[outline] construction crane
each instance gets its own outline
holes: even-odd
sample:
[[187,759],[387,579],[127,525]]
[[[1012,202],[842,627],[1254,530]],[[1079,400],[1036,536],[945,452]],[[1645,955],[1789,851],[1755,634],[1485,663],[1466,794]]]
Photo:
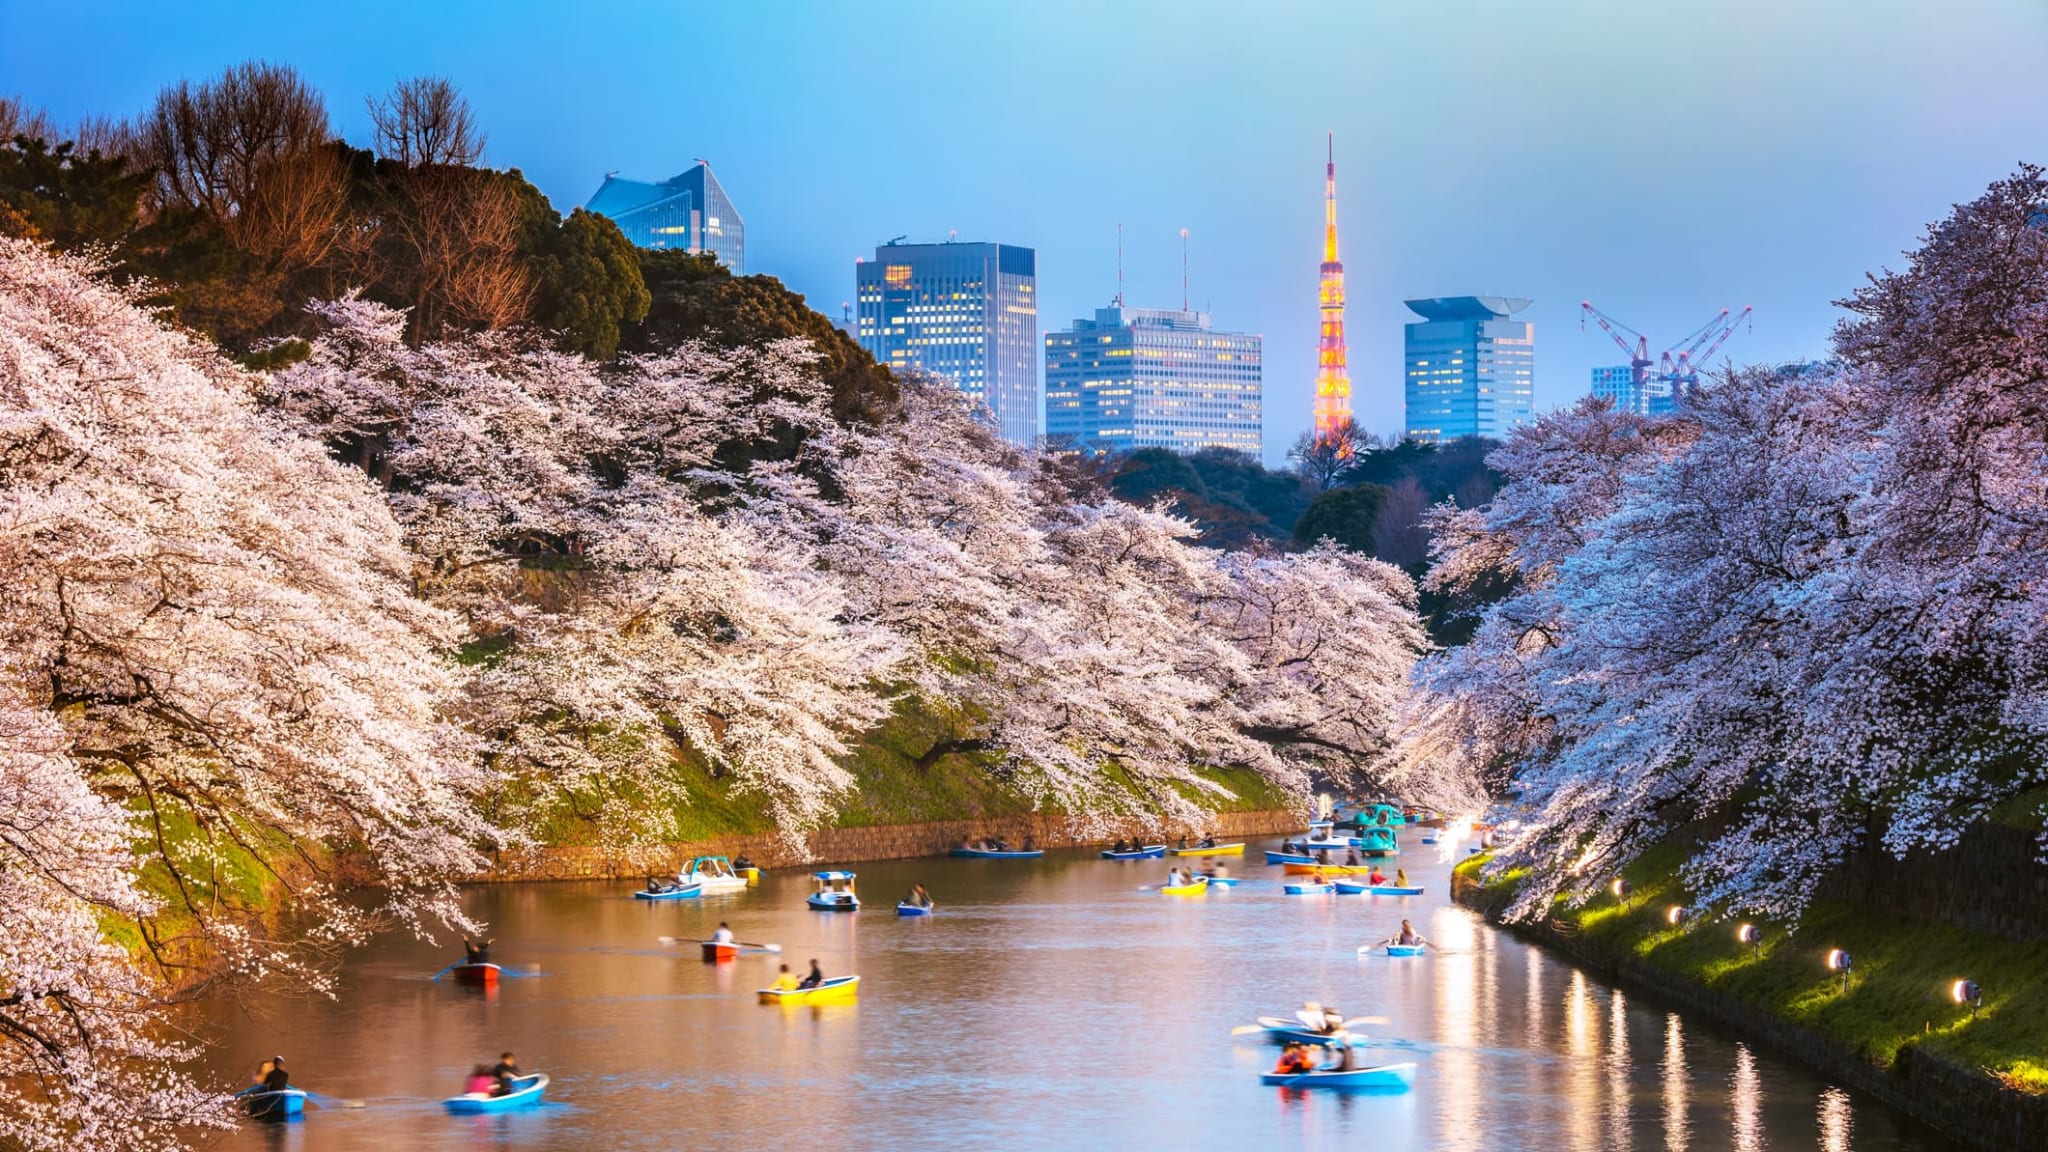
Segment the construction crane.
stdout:
[[1650,359],[1647,338],[1587,302],[1582,302],[1582,330],[1589,317],[1629,356],[1632,382],[1640,396],[1647,382],[1655,380],[1669,385],[1673,396],[1683,396],[1699,385],[1698,365],[1709,361],[1738,326],[1750,322],[1754,310],[1748,306],[1732,317],[1729,309],[1724,308],[1714,317],[1663,352],[1655,362]]

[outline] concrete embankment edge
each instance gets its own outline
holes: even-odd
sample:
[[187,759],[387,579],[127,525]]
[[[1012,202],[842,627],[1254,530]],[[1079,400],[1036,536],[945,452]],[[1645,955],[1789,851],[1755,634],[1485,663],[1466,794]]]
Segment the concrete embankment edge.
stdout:
[[[1030,837],[1037,848],[1057,848],[1101,844],[1119,837],[1158,835],[1156,821],[1093,822],[1083,827],[1065,816],[1035,815],[813,830],[806,835],[804,851],[775,833],[728,836],[663,846],[658,852],[634,854],[600,847],[548,847],[496,854],[489,872],[471,879],[480,882],[610,879],[639,879],[650,873],[672,873],[699,855],[747,856],[764,869],[820,863],[846,863],[943,855],[962,841],[998,837],[1017,845]],[[1301,813],[1279,810],[1215,813],[1211,832],[1221,841],[1290,834],[1302,830],[1304,818]]]
[[2048,1099],[2015,1091],[1984,1072],[1925,1056],[1908,1046],[1891,1067],[1880,1067],[1813,1031],[1581,937],[1563,934],[1546,925],[1501,924],[1499,902],[1490,902],[1468,873],[1458,872],[1452,880],[1452,898],[1528,942],[1556,952],[1617,985],[1648,994],[1813,1067],[1834,1080],[1886,1102],[1966,1148],[1993,1151],[2048,1148]]

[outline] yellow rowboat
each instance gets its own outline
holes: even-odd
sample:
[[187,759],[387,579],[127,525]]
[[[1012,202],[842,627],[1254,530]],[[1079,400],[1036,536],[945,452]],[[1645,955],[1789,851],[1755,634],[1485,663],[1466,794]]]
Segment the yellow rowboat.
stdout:
[[1324,865],[1288,863],[1283,865],[1284,873],[1290,875],[1312,875],[1320,872],[1327,875],[1368,875],[1373,871],[1375,866],[1369,864],[1353,865],[1328,864]]
[[1163,894],[1181,896],[1200,896],[1206,893],[1208,887],[1207,878],[1197,878],[1194,882],[1183,885],[1163,885],[1158,890]]
[[859,979],[858,975],[830,978],[814,988],[785,990],[762,989],[757,992],[759,1002],[763,1004],[804,1005],[851,1002],[856,999]]
[[1179,857],[1205,857],[1242,856],[1246,847],[1243,843],[1236,843],[1203,847],[1170,849],[1170,854]]

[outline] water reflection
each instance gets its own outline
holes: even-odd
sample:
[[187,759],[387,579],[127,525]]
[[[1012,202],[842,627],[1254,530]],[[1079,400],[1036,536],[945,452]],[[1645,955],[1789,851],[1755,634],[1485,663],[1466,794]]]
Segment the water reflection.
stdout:
[[[1443,902],[1446,870],[1421,849],[1398,862],[1431,891],[1424,899],[1288,899],[1256,864],[1242,888],[1192,901],[1138,891],[1164,870],[1057,853],[1041,862],[909,861],[859,867],[874,906],[854,917],[805,911],[802,874],[771,875],[760,889],[669,906],[629,900],[628,885],[567,884],[473,890],[469,910],[493,923],[501,961],[541,966],[544,978],[508,980],[495,997],[426,979],[449,958],[408,938],[384,938],[354,958],[337,1002],[276,1001],[253,1016],[220,1004],[222,1075],[281,1051],[308,1085],[372,1105],[232,1135],[224,1147],[282,1152],[396,1152],[663,1149],[717,1144],[947,1152],[1242,1147],[1452,1150],[1664,1148],[1692,1152],[1766,1147],[1926,1152],[1940,1148],[1881,1108],[1666,1010],[1649,1006]],[[1367,1059],[1418,1063],[1415,1091],[1394,1097],[1286,1093],[1256,1084],[1275,1052],[1229,1030],[1313,997],[1355,1015],[1385,1015]],[[553,1078],[550,1107],[518,1116],[452,1119],[437,1106],[471,1064],[508,1047]],[[786,1009],[754,1003],[782,959],[799,970],[815,955],[828,973],[863,976],[857,1003]],[[726,920],[741,939],[782,943],[783,955],[705,965],[694,948],[660,946],[658,936],[701,939]],[[1358,945],[1391,937],[1406,916],[1439,946],[1424,959],[1394,959]],[[930,920],[896,920],[885,898],[919,881],[932,889],[942,909]]]
[[1689,1078],[1686,1065],[1682,1020],[1676,1013],[1667,1013],[1665,1018],[1663,1063],[1661,1081],[1663,1100],[1664,1143],[1669,1152],[1685,1152],[1689,1136]]

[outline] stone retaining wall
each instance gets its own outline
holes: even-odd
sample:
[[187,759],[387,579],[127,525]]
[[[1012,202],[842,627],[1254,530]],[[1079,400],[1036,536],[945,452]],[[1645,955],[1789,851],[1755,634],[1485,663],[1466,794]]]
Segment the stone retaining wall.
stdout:
[[[1817,1069],[1840,1082],[1879,1099],[1935,1129],[1963,1147],[1987,1151],[2048,1148],[2048,1099],[2014,1091],[1980,1070],[1959,1067],[1907,1046],[1891,1068],[1879,1067],[1812,1030],[1580,936],[1560,931],[1550,923],[1501,925],[1522,939],[1559,952],[1604,978],[1712,1020]],[[1453,873],[1452,899],[1498,922],[1505,900],[1488,901],[1468,873]]]
[[2041,864],[2034,834],[2023,828],[1986,824],[1970,828],[1953,848],[1937,853],[1916,849],[1900,860],[1880,850],[1855,853],[1820,886],[1819,897],[1884,908],[1890,913],[1945,923],[1965,929],[2015,940],[2048,940],[2048,867]]
[[[801,849],[775,833],[727,836],[704,841],[667,845],[650,854],[631,856],[616,850],[591,847],[552,847],[495,855],[490,871],[471,879],[483,882],[641,878],[652,872],[672,874],[699,855],[747,856],[764,869],[813,864],[940,856],[963,841],[1002,837],[1015,846],[1029,837],[1042,849],[1107,843],[1117,838],[1159,834],[1156,822],[1139,819],[1079,823],[1065,816],[1032,815],[1001,818],[814,830],[806,835]],[[1215,813],[1213,832],[1221,841],[1290,834],[1303,830],[1305,816],[1287,810]]]

